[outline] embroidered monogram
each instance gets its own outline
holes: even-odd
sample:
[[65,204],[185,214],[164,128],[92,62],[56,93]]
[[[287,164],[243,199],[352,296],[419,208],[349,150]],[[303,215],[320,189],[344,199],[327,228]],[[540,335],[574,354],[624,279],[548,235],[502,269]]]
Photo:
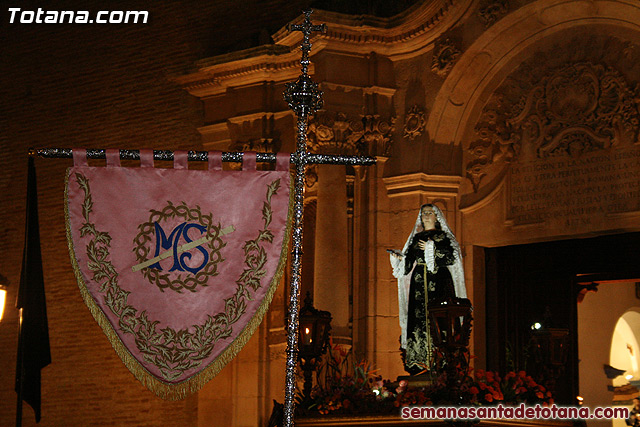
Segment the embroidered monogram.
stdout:
[[[190,209],[184,202],[176,207],[169,201],[167,206],[160,211],[152,210],[148,221],[138,226],[140,232],[134,239],[134,251],[139,264],[133,267],[133,271],[141,270],[143,277],[163,291],[167,288],[179,292],[185,289],[195,293],[197,286],[206,286],[209,279],[217,274],[218,264],[223,261],[220,250],[227,244],[220,238],[234,228],[222,230],[220,224],[213,224],[212,214],[202,215],[199,205]],[[166,220],[179,218],[185,221],[175,227],[168,236],[161,224]],[[180,253],[179,242],[185,242],[182,248],[195,248],[199,251],[194,255],[188,252]],[[162,267],[160,261],[169,257],[172,261],[166,263],[170,268]],[[193,234],[200,238],[194,242]],[[151,251],[155,250],[153,257],[149,258]],[[168,274],[175,271],[183,273]],[[194,243],[200,244],[193,247]],[[193,259],[198,257],[199,261]]]

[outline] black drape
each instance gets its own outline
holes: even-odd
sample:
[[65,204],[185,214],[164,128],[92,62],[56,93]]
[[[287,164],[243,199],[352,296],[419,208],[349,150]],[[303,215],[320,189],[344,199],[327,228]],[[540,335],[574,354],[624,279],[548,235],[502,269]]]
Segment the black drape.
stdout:
[[16,305],[18,309],[22,309],[22,318],[18,343],[16,378],[16,393],[34,409],[36,422],[40,422],[41,414],[41,369],[51,363],[51,359],[41,253],[39,231],[36,177],[34,159],[29,156],[28,165],[28,173],[24,252],[20,283]]

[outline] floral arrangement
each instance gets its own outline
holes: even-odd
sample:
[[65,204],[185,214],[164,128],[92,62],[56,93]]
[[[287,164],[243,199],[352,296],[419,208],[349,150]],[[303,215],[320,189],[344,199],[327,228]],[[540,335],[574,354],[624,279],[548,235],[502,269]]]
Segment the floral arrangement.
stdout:
[[326,414],[349,414],[380,413],[393,412],[393,404],[388,400],[390,393],[384,388],[381,377],[377,376],[373,366],[367,361],[354,362],[352,351],[332,343],[318,370],[318,384],[312,391],[310,398],[306,400],[299,392],[296,410],[301,415]]
[[473,375],[471,369],[456,369],[453,378],[448,378],[445,372],[434,378],[429,386],[419,387],[412,386],[405,380],[394,382],[382,379],[367,361],[354,362],[352,353],[332,344],[318,371],[318,384],[307,399],[299,394],[297,410],[300,415],[357,414],[374,414],[397,413],[403,406],[472,405],[482,406],[489,405],[516,405],[522,403],[548,405],[553,403],[553,395],[524,371],[508,373],[502,377],[495,372],[478,370]]
[[549,405],[553,403],[553,398],[551,392],[547,390],[544,386],[536,383],[531,376],[527,375],[525,371],[513,372],[508,372],[502,379],[496,372],[488,371],[478,370],[473,377],[469,376],[462,384],[461,389],[472,404],[483,405],[489,405],[499,403],[510,405],[515,405],[520,403]]

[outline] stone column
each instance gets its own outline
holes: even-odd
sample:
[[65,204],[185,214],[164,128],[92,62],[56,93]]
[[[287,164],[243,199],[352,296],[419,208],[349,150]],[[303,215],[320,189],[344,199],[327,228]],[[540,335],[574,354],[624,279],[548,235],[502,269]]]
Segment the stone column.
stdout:
[[316,224],[314,291],[314,305],[317,309],[330,311],[332,315],[332,335],[334,343],[351,344],[351,336],[349,290],[351,285],[348,270],[348,230],[347,215],[346,170],[344,165],[318,165],[318,180]]

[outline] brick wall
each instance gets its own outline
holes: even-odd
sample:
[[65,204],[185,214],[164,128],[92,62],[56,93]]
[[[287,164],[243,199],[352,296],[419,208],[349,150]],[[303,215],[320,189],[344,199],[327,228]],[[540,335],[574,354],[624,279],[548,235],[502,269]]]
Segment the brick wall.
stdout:
[[[0,326],[0,425],[13,425],[16,395],[13,389],[18,320],[13,304],[18,286],[23,239],[27,147],[54,147],[200,149],[200,137],[195,128],[203,124],[201,104],[172,82],[172,78],[192,70],[194,61],[222,52],[251,46],[296,17],[309,1],[225,1],[201,2],[83,1],[33,2],[25,1],[5,2],[0,14],[0,50],[2,69],[0,73],[0,217],[0,273],[10,279],[9,307]],[[37,159],[41,235],[53,363],[43,370],[43,426],[117,425],[182,426],[197,424],[197,399],[193,397],[179,402],[163,402],[145,389],[122,364],[81,299],[70,264],[66,241],[63,208],[64,171],[71,161]],[[149,10],[149,23],[124,25],[10,24],[8,6],[34,11],[38,7],[61,10]],[[25,404],[24,425],[33,425],[33,411]]]

